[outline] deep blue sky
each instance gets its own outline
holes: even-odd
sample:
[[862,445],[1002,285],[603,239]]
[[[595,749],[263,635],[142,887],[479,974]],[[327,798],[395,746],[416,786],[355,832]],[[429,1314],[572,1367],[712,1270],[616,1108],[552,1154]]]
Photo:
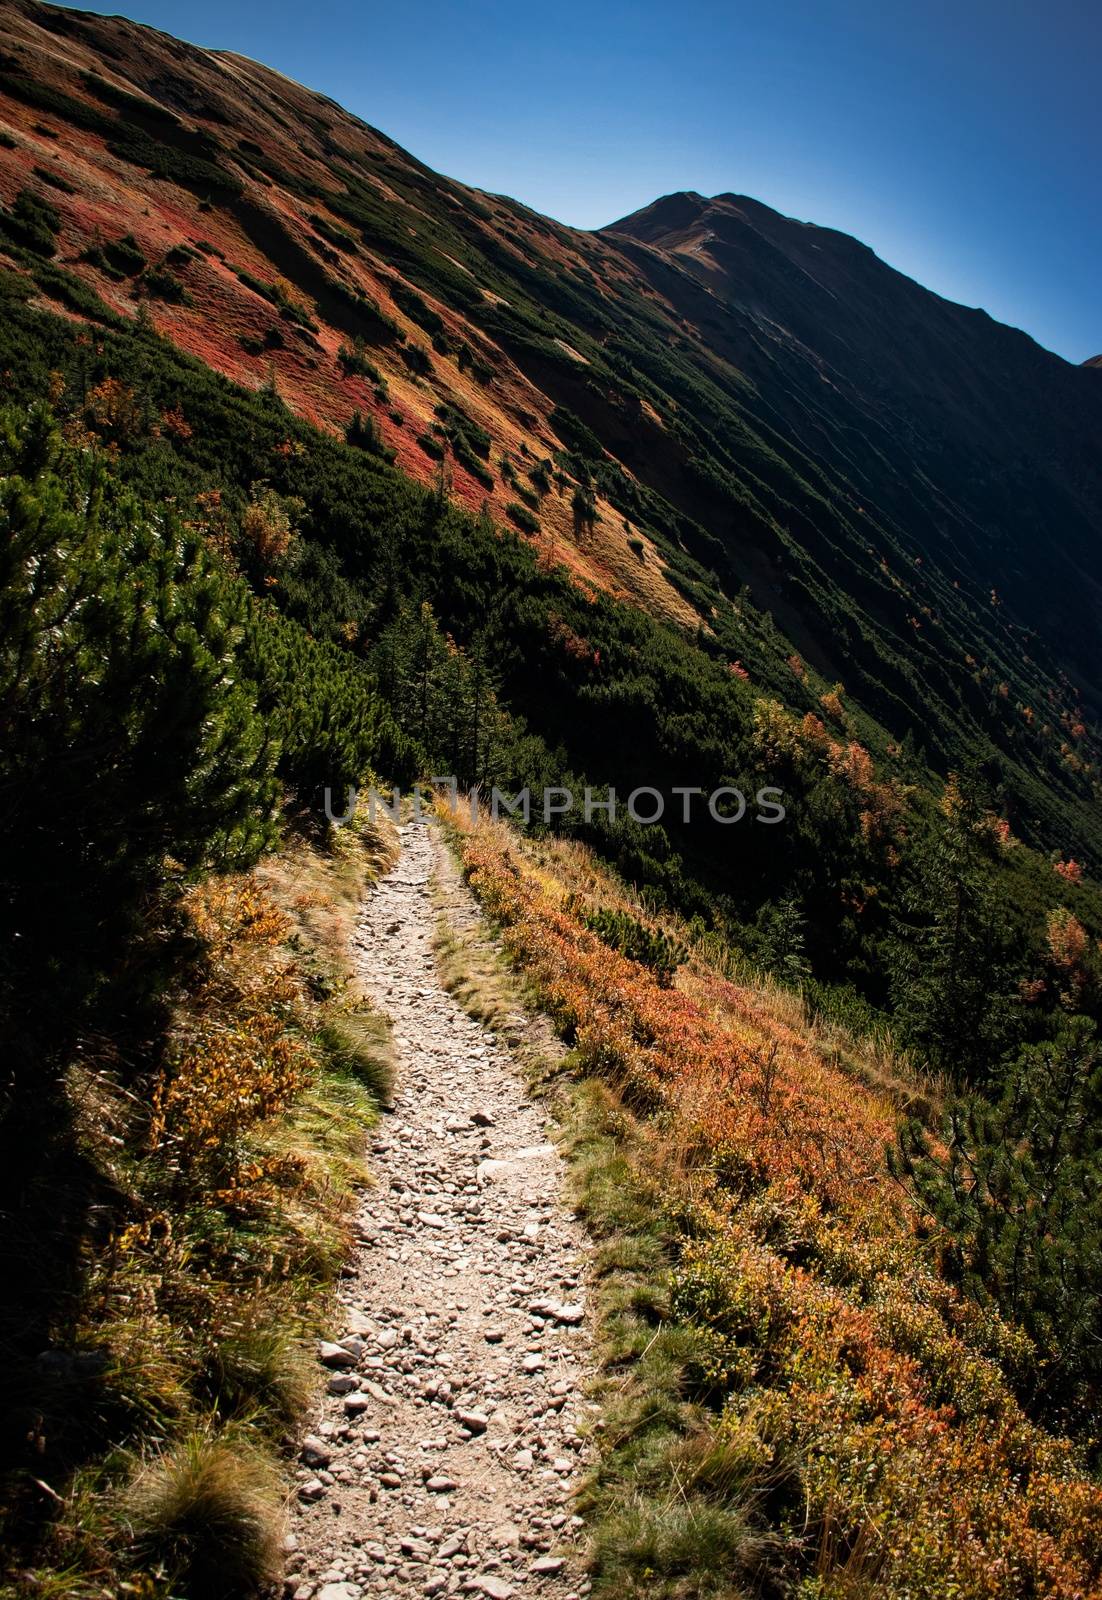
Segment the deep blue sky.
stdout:
[[312,0],[123,0],[126,14],[203,45],[238,50],[330,95],[437,169],[582,227],[604,224],[674,189],[744,192],[792,215],[853,232],[894,265],[946,296],[984,308],[1076,362],[1102,352],[1102,9],[1097,0],[765,0],[722,4],[701,0],[570,0],[549,8],[491,0]]

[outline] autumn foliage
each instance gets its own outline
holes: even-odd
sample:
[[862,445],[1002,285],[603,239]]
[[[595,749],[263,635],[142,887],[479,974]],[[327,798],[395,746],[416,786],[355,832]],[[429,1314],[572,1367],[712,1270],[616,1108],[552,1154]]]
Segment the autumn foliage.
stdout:
[[211,878],[188,893],[183,904],[186,917],[204,946],[203,969],[184,1009],[154,1090],[148,1147],[174,1188],[195,1191],[212,1184],[219,1199],[251,1206],[272,1195],[272,1179],[294,1175],[248,1156],[249,1130],[288,1107],[318,1067],[300,1028],[305,1009],[283,945],[291,929],[285,916],[260,894],[251,878]]
[[618,893],[578,847],[543,845],[538,856],[501,827],[463,823],[462,856],[470,882],[575,1051],[581,1069],[608,1082],[645,1131],[663,1191],[687,1221],[672,1284],[674,1314],[707,1333],[708,1371],[700,1375],[721,1436],[797,1475],[790,1536],[814,1569],[829,1574],[821,1594],[845,1594],[844,1569],[863,1578],[861,1593],[917,1600],[936,1594],[966,1597],[1079,1596],[1102,1594],[1102,1496],[1070,1442],[1053,1436],[1025,1413],[1016,1395],[1028,1389],[1036,1354],[1026,1333],[969,1301],[939,1275],[937,1260],[883,1162],[898,1120],[894,1106],[824,1058],[813,1037],[766,994],[731,984],[696,958],[680,969],[673,988],[608,944],[582,922],[586,905]]

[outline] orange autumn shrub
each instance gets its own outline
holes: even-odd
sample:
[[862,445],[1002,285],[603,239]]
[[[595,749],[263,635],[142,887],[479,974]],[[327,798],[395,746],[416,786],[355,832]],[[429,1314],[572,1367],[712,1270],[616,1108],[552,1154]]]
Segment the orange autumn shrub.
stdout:
[[207,880],[186,894],[184,914],[204,947],[201,974],[180,1011],[166,1059],[154,1089],[148,1139],[150,1151],[179,1186],[191,1187],[215,1177],[222,1196],[246,1200],[251,1185],[259,1197],[273,1173],[246,1155],[246,1135],[254,1125],[290,1106],[315,1066],[308,1044],[293,1024],[300,1018],[300,994],[283,952],[290,924],[246,876]]
[[138,437],[145,431],[146,423],[141,403],[132,388],[113,377],[107,377],[91,390],[85,402],[84,419],[88,427],[110,445],[123,445]]
[[841,724],[845,721],[845,710],[842,698],[844,691],[842,683],[836,683],[831,690],[820,696],[820,702],[827,714],[835,722]]
[[263,572],[268,572],[287,558],[298,537],[293,518],[301,510],[302,502],[281,496],[266,486],[254,485],[249,501],[242,514],[240,528],[243,543]]
[[[860,807],[857,819],[866,842],[880,847],[888,864],[897,865],[896,839],[904,824],[908,788],[893,778],[879,780],[871,753],[856,740],[841,742],[832,737],[822,719],[809,712],[800,720],[773,699],[760,699],[755,702],[752,727],[755,750],[765,766],[776,768],[786,760],[795,764],[820,763],[856,797]],[[820,698],[824,709],[837,723],[845,719],[838,685],[834,691]]]
[[[886,1171],[884,1149],[895,1137],[896,1112],[888,1101],[846,1075],[763,995],[692,962],[671,989],[600,939],[581,922],[586,896],[616,899],[593,859],[575,845],[543,847],[538,860],[504,826],[458,819],[466,876],[588,1072],[607,1080],[639,1118],[660,1192],[692,1216],[671,1281],[672,1314],[699,1331],[702,1391],[718,1409],[717,1427],[799,1477],[785,1532],[827,1584],[817,1594],[852,1592],[830,1586],[831,1551],[860,1552],[861,1593],[906,1600],[951,1594],[961,1600],[1079,1600],[1102,1595],[1102,1490],[1089,1477],[1073,1443],[1048,1432],[1025,1413],[1017,1397],[1035,1377],[1036,1355],[1027,1334],[965,1297],[939,1274],[937,1252]],[[762,741],[788,745],[805,732],[760,702]],[[831,741],[858,785],[871,782],[859,755]]]
[[1073,1011],[1080,1008],[1090,981],[1085,962],[1091,945],[1086,930],[1076,916],[1065,907],[1056,907],[1049,912],[1046,925],[1047,949],[1048,959],[1060,1000],[1065,1009]]

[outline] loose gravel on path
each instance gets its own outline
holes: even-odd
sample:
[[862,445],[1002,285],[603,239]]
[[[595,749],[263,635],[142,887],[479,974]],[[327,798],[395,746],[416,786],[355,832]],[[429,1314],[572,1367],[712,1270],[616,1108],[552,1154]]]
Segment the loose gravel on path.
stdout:
[[340,1323],[318,1349],[328,1391],[302,1445],[285,1592],[296,1600],[358,1600],[362,1595],[578,1598],[586,1593],[571,1495],[581,1464],[589,1338],[585,1310],[586,1235],[563,1196],[563,1164],[507,1044],[464,1012],[441,985],[434,954],[433,875],[444,888],[445,915],[462,928],[479,916],[432,824],[412,823],[403,829],[401,859],[364,902],[354,942],[365,992],[392,1020],[398,1067],[394,1109],[376,1127],[370,1165],[376,1184],[362,1195],[357,1249],[340,1293]]

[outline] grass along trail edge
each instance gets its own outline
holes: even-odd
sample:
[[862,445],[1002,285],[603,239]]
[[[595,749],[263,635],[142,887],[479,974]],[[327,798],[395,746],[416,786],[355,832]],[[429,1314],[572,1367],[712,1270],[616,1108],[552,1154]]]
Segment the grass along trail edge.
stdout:
[[490,982],[530,994],[552,1017],[572,1049],[543,1079],[563,1133],[575,1197],[595,1241],[592,1301],[601,1406],[595,1455],[578,1504],[587,1519],[594,1600],[732,1600],[777,1594],[811,1600],[924,1600],[934,1592],[969,1600],[1082,1600],[1102,1594],[1102,1495],[1084,1453],[1027,1405],[1034,1354],[1024,1333],[968,1299],[942,1275],[925,1221],[906,1208],[884,1165],[906,1074],[869,1085],[856,1040],[844,1051],[800,1017],[790,998],[730,982],[701,957],[690,955],[672,984],[592,931],[593,912],[603,907],[654,923],[635,895],[578,844],[525,837],[499,824],[469,825],[460,811],[447,824],[465,876],[497,930],[499,952],[489,963]]

